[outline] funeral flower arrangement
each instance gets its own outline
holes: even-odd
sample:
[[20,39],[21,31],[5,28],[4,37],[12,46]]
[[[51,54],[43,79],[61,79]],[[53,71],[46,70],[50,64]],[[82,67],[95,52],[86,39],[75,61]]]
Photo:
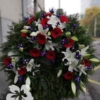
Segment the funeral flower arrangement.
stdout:
[[85,29],[79,25],[79,23],[76,17],[78,16],[67,16],[64,14],[56,13],[53,9],[48,12],[48,13],[43,11],[39,13],[38,12],[35,16],[31,16],[26,18],[22,21],[17,24],[13,23],[13,25],[11,26],[7,36],[7,42],[3,43],[1,47],[1,50],[3,53],[1,60],[3,63],[0,64],[4,67],[1,69],[4,69],[8,76],[8,80],[10,80],[10,85],[9,87],[10,93],[7,94],[6,100],[55,100],[59,100],[59,98],[65,98],[74,97],[78,95],[78,91],[81,90],[85,92],[86,90],[84,83],[87,81],[87,75],[90,74],[95,66],[95,64],[99,62],[99,60],[95,58],[94,53],[93,55],[94,50],[90,44],[92,43],[90,36],[87,35]]

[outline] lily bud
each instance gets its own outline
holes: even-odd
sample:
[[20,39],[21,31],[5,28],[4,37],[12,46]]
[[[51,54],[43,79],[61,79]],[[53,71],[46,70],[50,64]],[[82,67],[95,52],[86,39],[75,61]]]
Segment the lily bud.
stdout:
[[71,32],[67,32],[64,34],[68,37],[72,36],[71,35]]

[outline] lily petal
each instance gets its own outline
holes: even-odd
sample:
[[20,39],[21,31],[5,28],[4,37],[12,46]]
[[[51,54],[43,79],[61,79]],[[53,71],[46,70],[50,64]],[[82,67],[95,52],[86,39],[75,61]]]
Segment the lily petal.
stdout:
[[33,98],[30,92],[28,92],[26,93],[27,97],[22,96],[23,99],[26,100],[34,100],[34,96]]
[[47,33],[49,29],[48,28],[44,29],[43,30],[43,26],[40,24],[38,24],[39,33],[40,31],[42,34],[46,34]]
[[14,100],[19,100],[19,95],[18,97]]
[[8,95],[7,93],[6,100],[14,100],[16,99],[11,96],[15,95],[10,93]]
[[12,93],[16,93],[16,91],[20,92],[20,90],[18,86],[14,85],[10,85],[9,88],[9,89]]
[[89,47],[88,45],[87,47],[86,47],[82,49],[81,50],[81,55],[84,55],[88,52],[86,52]]
[[18,75],[17,73],[14,79],[14,83],[16,83],[18,80]]
[[29,77],[27,78],[25,83],[27,83],[25,84],[30,86],[31,82]]
[[30,91],[30,89],[29,85],[22,85],[21,90],[22,92],[22,89],[24,93],[26,93]]

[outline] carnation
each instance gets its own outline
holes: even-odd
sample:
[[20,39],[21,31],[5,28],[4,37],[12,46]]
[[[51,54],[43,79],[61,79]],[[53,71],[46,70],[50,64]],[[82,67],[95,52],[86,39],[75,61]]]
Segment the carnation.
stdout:
[[27,71],[25,67],[23,67],[19,69],[18,72],[19,75],[25,75]]
[[34,17],[30,17],[32,18],[28,19],[27,24],[29,25],[36,19]]
[[88,59],[83,59],[81,63],[82,64],[86,66],[87,67],[88,67],[92,64],[91,63]]
[[51,36],[54,38],[56,38],[62,35],[62,30],[59,28],[55,28],[55,29],[51,31]]
[[33,57],[39,57],[41,53],[39,49],[35,48],[31,50],[30,51],[30,55]]
[[56,56],[55,52],[53,51],[47,51],[46,55],[47,59],[52,60],[54,60]]
[[21,33],[21,35],[24,39],[25,38],[29,35],[26,33]]
[[40,33],[37,35],[37,42],[40,44],[45,44],[46,43],[46,39],[45,35],[44,35]]
[[65,48],[71,48],[74,44],[74,40],[70,39],[67,39],[67,41],[64,45]]
[[60,15],[60,20],[63,24],[63,22],[68,23],[69,21],[67,17],[62,15],[61,17]]
[[10,64],[12,59],[10,57],[6,57],[5,59],[4,57],[4,64],[7,66]]
[[72,72],[67,72],[62,76],[67,80],[72,80],[74,77],[74,73]]
[[43,18],[40,23],[41,23],[44,28],[46,26],[49,19],[47,18]]

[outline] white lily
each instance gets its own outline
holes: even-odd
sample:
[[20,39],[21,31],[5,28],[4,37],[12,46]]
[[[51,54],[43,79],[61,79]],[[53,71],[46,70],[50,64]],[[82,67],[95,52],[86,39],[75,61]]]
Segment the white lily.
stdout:
[[51,25],[52,25],[53,28],[56,28],[58,22],[59,24],[60,22],[59,18],[55,17],[57,16],[52,15],[50,18],[50,19],[47,23]]
[[69,61],[69,62],[73,60],[72,59],[75,57],[75,53],[72,53],[69,48],[65,50],[67,51],[66,52],[62,52],[64,55],[65,57],[61,60],[64,61],[65,59]]
[[80,53],[82,56],[88,53],[86,52],[89,47],[88,45],[87,47],[86,47],[80,50],[82,51]]
[[39,21],[35,21],[36,26],[38,26],[39,23],[40,25],[40,19],[37,20]]
[[44,35],[46,36],[44,37],[51,39],[51,37],[47,34],[49,33],[47,33],[49,29],[48,28],[44,29],[43,30],[43,26],[40,24],[38,24],[38,32]]
[[73,58],[70,64],[69,63],[69,67],[68,70],[72,72],[74,71],[72,70],[78,71],[76,65],[77,67],[77,65],[79,61],[77,59]]
[[58,45],[56,43],[52,43],[52,41],[47,41],[47,43],[45,45],[46,50],[50,50],[50,49],[54,51],[54,47]]
[[66,27],[66,23],[59,23],[58,27],[62,29],[64,29]]
[[27,71],[30,71],[31,73],[32,68],[35,68],[40,66],[41,65],[37,65],[34,63],[34,59],[31,59],[27,65],[26,69],[27,67]]
[[72,53],[69,48],[65,50],[67,51],[66,52],[62,52],[64,55],[65,57],[61,60],[64,61],[66,59],[68,62],[64,65],[69,65],[69,66],[68,70],[72,72],[74,71],[72,70],[78,71],[76,67],[79,61],[76,59],[75,58],[75,53]]
[[82,74],[82,73],[86,75],[88,73],[85,72],[86,68],[85,65],[80,64],[78,67],[78,68],[80,71],[79,76],[83,75]]
[[[27,85],[22,85],[21,90],[18,86],[14,85],[10,85],[12,86],[9,86],[9,88],[12,93],[10,93],[6,96],[6,100],[20,100],[20,98],[18,94],[17,95],[17,91],[20,95],[21,91],[25,92],[23,93],[27,95],[28,96],[21,95],[21,99],[22,98],[21,100],[33,100],[35,99],[33,98],[31,93],[28,91],[30,91],[27,87]],[[12,97],[12,96],[16,96],[17,97]]]

